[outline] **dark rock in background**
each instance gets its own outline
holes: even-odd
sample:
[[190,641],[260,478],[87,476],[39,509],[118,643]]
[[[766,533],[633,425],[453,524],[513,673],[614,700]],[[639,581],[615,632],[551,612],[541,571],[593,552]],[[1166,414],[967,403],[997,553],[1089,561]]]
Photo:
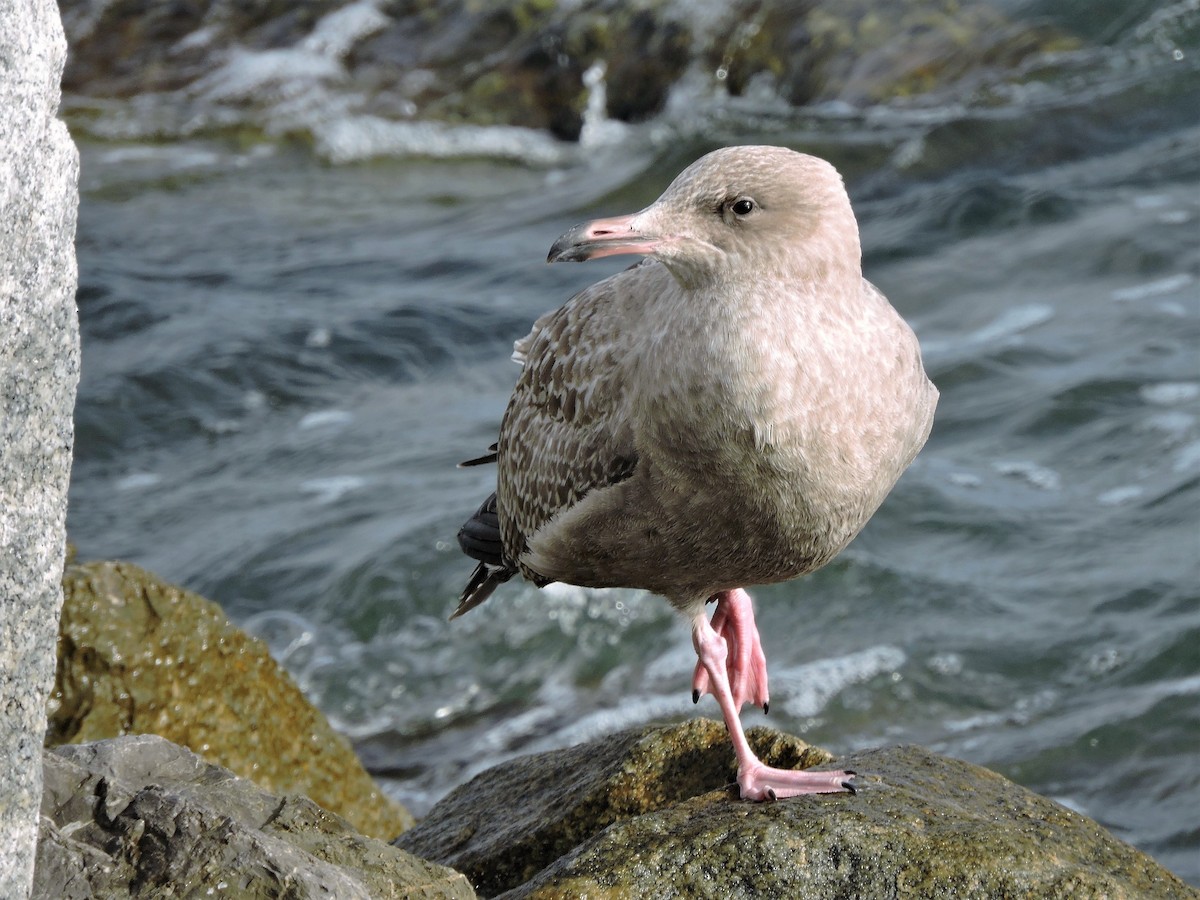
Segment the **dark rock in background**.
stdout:
[[[63,84],[72,96],[72,124],[108,137],[174,137],[233,129],[313,137],[332,121],[359,116],[374,122],[419,121],[528,127],[573,141],[582,133],[590,91],[588,73],[603,75],[606,118],[634,124],[655,117],[666,109],[673,94],[739,96],[753,91],[795,107],[828,99],[864,104],[930,93],[983,74],[1011,73],[1030,55],[1079,43],[1039,23],[1010,23],[988,4],[922,0],[827,2],[816,0],[743,0],[699,9],[679,0],[591,0],[565,5],[537,0],[481,4],[455,0],[364,3],[244,4],[207,0],[181,6],[137,0],[64,0],[62,7],[72,52]],[[140,98],[138,119],[159,120],[147,134],[145,122],[95,126],[112,112],[110,102]]]

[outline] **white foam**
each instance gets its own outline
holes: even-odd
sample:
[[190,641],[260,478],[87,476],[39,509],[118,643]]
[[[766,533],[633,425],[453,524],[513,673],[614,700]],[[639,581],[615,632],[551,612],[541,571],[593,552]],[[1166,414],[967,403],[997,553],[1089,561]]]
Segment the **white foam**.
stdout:
[[1100,494],[1097,498],[1097,502],[1106,506],[1118,506],[1140,498],[1144,495],[1145,489],[1138,485],[1126,485],[1114,488]]
[[359,0],[325,15],[318,21],[313,30],[299,45],[303,50],[332,58],[342,59],[358,41],[386,27],[392,20],[378,9],[378,0]]
[[305,338],[305,345],[310,348],[321,349],[329,346],[332,339],[332,334],[329,328],[325,327],[318,327],[311,330]]
[[1192,220],[1192,214],[1185,210],[1169,210],[1162,213],[1157,216],[1157,221],[1163,224],[1175,226],[1186,224]]
[[199,28],[180,39],[172,48],[172,53],[177,53],[192,49],[207,47],[213,43],[220,35],[220,30],[212,25]]
[[267,610],[253,616],[241,623],[242,630],[264,641],[271,650],[272,655],[282,664],[288,664],[293,656],[303,648],[312,646],[316,640],[316,627],[299,614],[286,610]]
[[928,659],[926,664],[929,669],[941,675],[960,675],[964,668],[964,660],[960,654],[952,652],[934,654]]
[[964,335],[951,338],[926,338],[922,340],[923,351],[928,358],[940,354],[1013,339],[1028,330],[1050,321],[1055,315],[1054,307],[1044,304],[1031,304],[1010,309],[998,316],[986,325]]
[[1129,302],[1141,300],[1151,297],[1174,293],[1188,286],[1196,279],[1186,272],[1175,275],[1138,285],[1112,291],[1111,298],[1118,302]]
[[908,661],[906,654],[896,646],[878,645],[862,651],[839,657],[811,662],[770,674],[769,681],[773,705],[777,702],[784,712],[795,718],[807,718],[819,715],[833,697],[849,686],[867,681],[883,673],[895,672]]
[[540,165],[567,164],[573,153],[571,145],[564,144],[541,132],[514,126],[449,125],[435,122],[399,122],[368,115],[346,115],[322,123],[314,129],[316,152],[330,163],[341,164],[388,156],[421,156],[435,158],[479,157],[515,160]]
[[1180,449],[1173,464],[1174,471],[1182,473],[1196,469],[1200,469],[1200,440],[1187,445]]
[[1195,427],[1197,421],[1196,416],[1180,410],[1170,410],[1153,414],[1146,417],[1144,424],[1147,428],[1167,434],[1173,437],[1180,438]]
[[331,476],[320,478],[310,479],[303,482],[299,486],[302,493],[313,496],[320,502],[325,503],[333,502],[348,494],[359,490],[365,486],[366,480],[359,476]]
[[1143,400],[1156,405],[1169,406],[1177,405],[1196,400],[1200,395],[1200,383],[1190,382],[1163,382],[1152,385],[1145,385],[1140,388],[1139,393]]
[[590,150],[598,147],[615,145],[624,140],[629,130],[626,124],[607,118],[606,85],[605,81],[606,65],[602,60],[597,60],[582,74],[583,81],[588,91],[579,140],[580,146]]
[[1174,200],[1172,196],[1165,194],[1148,194],[1136,196],[1133,200],[1134,207],[1138,209],[1150,210],[1163,208],[1172,204]]
[[202,96],[215,103],[230,103],[253,100],[260,103],[265,97],[286,98],[310,92],[316,84],[329,81],[335,82],[345,78],[345,71],[339,60],[321,54],[294,48],[256,50],[234,47],[224,64],[196,82],[194,88]]
[[987,325],[966,336],[966,340],[973,343],[988,343],[1014,336],[1051,320],[1056,313],[1052,306],[1041,304],[1033,304],[1009,309]]
[[316,428],[325,428],[342,425],[349,422],[353,419],[353,415],[348,411],[336,409],[328,409],[310,412],[301,418],[297,426],[301,430],[308,430]]
[[1030,461],[998,461],[993,464],[994,469],[1003,476],[1019,478],[1031,486],[1045,491],[1057,491],[1061,486],[1061,476],[1053,470]]
[[522,752],[533,752],[581,743],[624,729],[663,719],[680,718],[688,715],[694,708],[690,696],[683,690],[671,696],[626,697],[620,706],[596,711],[578,718],[566,726],[535,742],[528,748],[523,748]]
[[118,490],[141,490],[158,485],[162,480],[162,476],[156,473],[140,472],[126,475],[116,481],[115,486]]

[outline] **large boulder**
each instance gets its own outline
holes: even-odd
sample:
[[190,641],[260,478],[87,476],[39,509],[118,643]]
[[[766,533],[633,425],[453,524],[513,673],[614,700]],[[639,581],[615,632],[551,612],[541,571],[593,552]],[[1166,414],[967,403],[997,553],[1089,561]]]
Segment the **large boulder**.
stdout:
[[[815,795],[771,803],[747,803],[738,799],[727,765],[731,753],[716,722],[690,722],[682,725],[625,732],[590,744],[509,762],[479,775],[436,806],[425,821],[396,843],[430,860],[451,864],[469,876],[482,895],[517,898],[642,897],[670,898],[881,897],[944,900],[1005,897],[1146,900],[1200,896],[1148,856],[1113,837],[1093,821],[982,768],[911,746],[866,751],[833,761],[832,766],[858,771],[859,793]],[[811,759],[829,759],[796,739],[753,728],[751,741],[773,764],[805,766]]]
[[158,736],[139,735],[45,751],[46,788],[35,886],[36,896],[61,900],[225,896],[241,898],[362,898],[473,898],[475,894],[462,874],[421,860],[380,841],[362,836],[343,820],[299,796],[276,796]]
[[0,761],[0,898],[25,897],[32,874],[41,783],[40,761],[45,702],[52,682],[56,626],[61,599],[59,580],[64,558],[66,498],[73,440],[73,406],[79,371],[79,333],[75,307],[76,270],[74,239],[78,199],[78,158],[69,134],[57,117],[66,44],[54,0],[0,0]]
[[65,596],[59,638],[58,665],[48,711],[47,744],[92,741],[133,733],[157,734],[188,748],[277,794],[303,793],[324,808],[345,817],[364,834],[390,840],[414,822],[410,814],[380,790],[350,746],[270,655],[266,645],[231,624],[217,605],[128,563],[99,562],[69,566],[63,578]]
[[[481,893],[494,894],[524,882],[612,823],[642,816],[734,782],[736,772],[725,726],[709,719],[696,719],[668,728],[633,729],[567,749],[520,757],[484,772],[443,799],[418,826],[400,837],[395,843],[423,858],[440,861],[467,874]],[[804,768],[829,762],[832,756],[797,739],[761,727],[749,729],[748,738],[763,761],[775,766]]]

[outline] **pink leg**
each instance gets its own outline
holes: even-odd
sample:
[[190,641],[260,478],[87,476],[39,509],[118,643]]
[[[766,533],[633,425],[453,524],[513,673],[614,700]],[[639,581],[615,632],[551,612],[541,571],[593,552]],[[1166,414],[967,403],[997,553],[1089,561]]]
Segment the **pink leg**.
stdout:
[[[736,710],[740,710],[747,701],[762,708],[765,714],[769,708],[768,684],[765,657],[755,622],[751,597],[741,588],[716,594],[717,606],[711,621],[711,628],[724,639],[728,646],[727,677]],[[693,702],[698,702],[703,694],[712,692],[708,675],[702,660],[697,663],[693,678]]]
[[728,672],[728,641],[712,627],[703,611],[693,620],[692,637],[699,660],[708,677],[707,688],[718,701],[734,747],[738,770],[738,781],[742,798],[750,800],[772,800],[804,794],[855,791],[849,781],[855,773],[846,771],[820,772],[801,770],[785,770],[768,767],[759,760],[750,747],[740,722],[738,707],[731,691]]

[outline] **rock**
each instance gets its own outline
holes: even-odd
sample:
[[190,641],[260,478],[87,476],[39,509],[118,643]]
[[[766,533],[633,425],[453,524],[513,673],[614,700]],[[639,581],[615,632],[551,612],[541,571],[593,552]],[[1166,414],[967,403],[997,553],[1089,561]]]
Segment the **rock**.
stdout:
[[265,645],[231,625],[217,605],[128,563],[99,562],[69,567],[63,579],[65,596],[59,640],[59,660],[48,710],[47,744],[90,741],[136,733],[156,734],[188,748],[277,794],[304,793],[324,808],[345,817],[364,834],[390,840],[414,822],[410,814],[382,792],[362,766],[346,739],[339,735],[270,655]]
[[[729,778],[708,760],[712,746],[725,740],[717,723],[693,723],[620,735],[571,749],[510,762],[484,773],[433,808],[427,820],[396,842],[426,858],[447,864],[452,858],[486,896],[503,893],[505,898],[648,897],[748,898],[769,897],[890,897],[929,900],[1002,897],[1057,898],[1196,898],[1200,895],[1146,855],[1111,836],[1096,823],[987,770],[916,747],[895,747],[857,753],[834,763],[858,771],[859,794],[816,795],[763,804],[741,802],[730,789],[711,789]],[[775,751],[804,747],[797,739],[774,734]],[[764,729],[753,729],[757,749],[772,735]],[[539,816],[550,820],[537,832]]]
[[462,874],[418,859],[383,842],[358,834],[348,823],[301,796],[278,797],[158,736],[138,735],[45,751],[46,788],[35,884],[36,896],[62,898],[123,898],[234,896],[241,898],[471,898],[476,896]]
[[[735,785],[733,757],[723,723],[697,718],[676,726],[627,730],[600,740],[559,751],[522,757],[490,769],[454,791],[434,807],[426,819],[394,842],[416,855],[448,865],[467,874],[482,894],[494,894],[520,884],[612,823],[642,816],[726,785]],[[759,727],[746,732],[755,750],[767,765],[806,768],[830,762],[831,755],[792,737]]]
[[66,46],[56,4],[50,0],[0,0],[0,397],[0,761],[0,898],[26,897],[32,875],[41,784],[40,751],[46,698],[52,682],[55,627],[62,598],[59,580],[64,558],[66,498],[73,441],[73,408],[79,372],[79,332],[74,300],[77,279],[74,242],[78,196],[78,156],[69,134],[57,117]]
[[[815,0],[733,0],[699,9],[687,0],[581,0],[567,4],[540,0],[425,0],[416,4],[369,4],[338,0],[291,4],[276,0],[252,4],[221,0],[169,8],[138,0],[62,0],[72,53],[64,83],[79,102],[78,126],[105,138],[192,136],[197,129],[227,134],[236,127],[271,135],[321,132],[331,117],[390,122],[415,120],[530,127],[570,140],[580,138],[589,96],[584,74],[604,66],[608,118],[635,123],[659,115],[682,83],[694,109],[706,91],[717,98],[742,95],[758,84],[793,106],[834,99],[863,104],[936,90],[982,72],[1018,72],[1021,63],[1036,53],[1079,44],[1041,24],[1007,20],[988,2],[949,0]],[[116,98],[142,98],[136,109],[106,102]]]

